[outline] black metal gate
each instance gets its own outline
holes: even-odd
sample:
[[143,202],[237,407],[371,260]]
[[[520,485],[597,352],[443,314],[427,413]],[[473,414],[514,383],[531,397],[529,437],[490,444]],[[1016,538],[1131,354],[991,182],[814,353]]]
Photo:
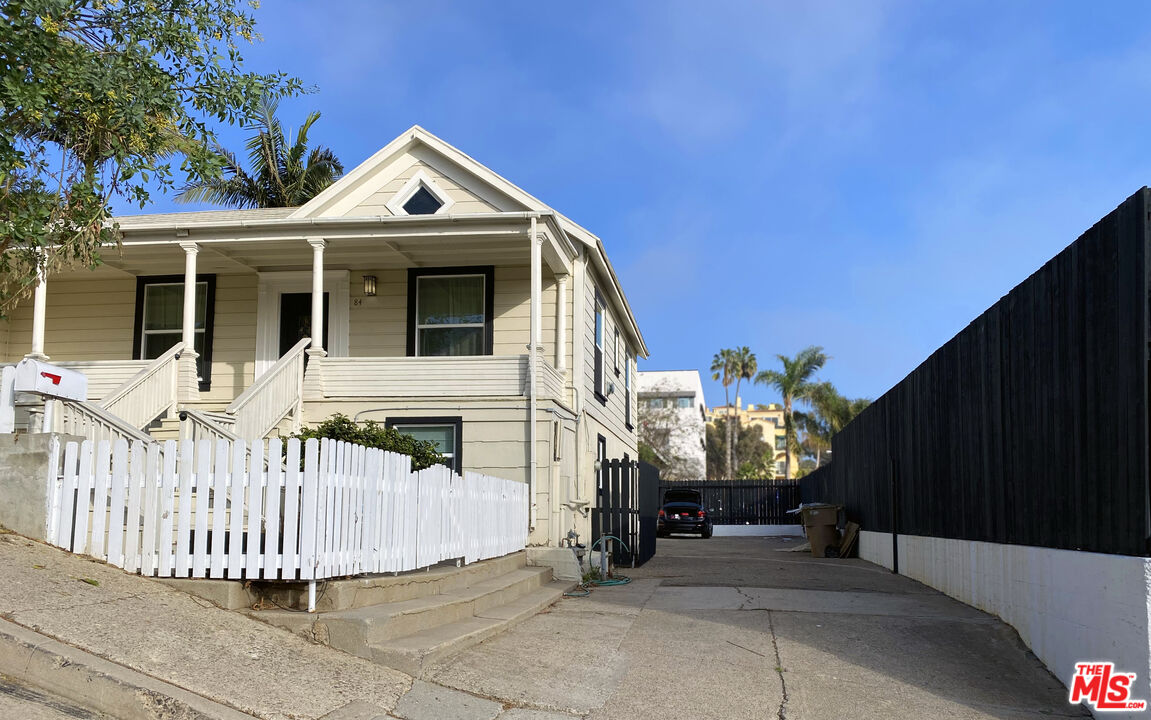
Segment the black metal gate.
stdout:
[[617,459],[602,461],[597,480],[597,505],[592,512],[592,543],[608,536],[618,538],[621,542],[605,540],[601,545],[607,545],[616,566],[640,566],[655,554],[656,521],[659,505],[659,470],[649,464]]

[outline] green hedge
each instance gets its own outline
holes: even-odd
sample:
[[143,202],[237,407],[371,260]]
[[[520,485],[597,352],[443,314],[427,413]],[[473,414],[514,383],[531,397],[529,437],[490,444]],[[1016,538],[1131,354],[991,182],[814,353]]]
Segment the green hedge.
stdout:
[[293,436],[302,440],[326,438],[343,441],[411,456],[413,470],[420,470],[439,464],[447,464],[433,442],[418,440],[395,429],[383,426],[373,421],[357,424],[345,415],[337,413],[314,427],[306,429]]

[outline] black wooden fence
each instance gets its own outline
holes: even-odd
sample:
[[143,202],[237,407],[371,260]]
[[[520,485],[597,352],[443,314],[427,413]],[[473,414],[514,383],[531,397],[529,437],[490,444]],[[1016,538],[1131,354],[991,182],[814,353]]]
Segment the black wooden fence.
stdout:
[[965,328],[865,411],[833,439],[834,462],[802,480],[804,500],[845,503],[848,515],[866,530],[1135,555],[1150,554],[1151,512],[1148,464],[1148,357],[1149,189],[1143,188]]
[[640,566],[652,557],[656,550],[656,518],[659,506],[659,470],[647,463],[616,459],[603,461],[597,480],[597,505],[592,511],[592,543],[607,535],[617,538],[623,543],[613,541],[608,545],[616,566]]
[[661,501],[667,490],[688,488],[700,491],[703,503],[714,525],[731,524],[774,525],[799,523],[795,515],[788,515],[787,511],[796,508],[800,502],[800,485],[794,480],[755,479],[728,481],[703,481],[679,483],[666,483],[660,486]]

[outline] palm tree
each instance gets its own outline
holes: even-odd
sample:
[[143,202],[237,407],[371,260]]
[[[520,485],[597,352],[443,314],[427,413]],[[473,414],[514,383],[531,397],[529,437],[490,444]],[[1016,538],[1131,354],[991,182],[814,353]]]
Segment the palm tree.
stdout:
[[796,401],[808,402],[818,385],[812,378],[823,366],[828,358],[821,346],[810,346],[800,351],[793,359],[781,354],[777,356],[782,366],[783,370],[765,370],[755,377],[755,383],[771,386],[779,392],[783,399],[784,409],[785,430],[787,439],[787,454],[785,458],[785,478],[792,479],[791,459],[793,451],[798,449],[798,441],[793,408]]
[[[751,380],[755,377],[757,370],[757,359],[747,346],[732,349],[732,373],[735,379],[735,397],[738,406],[740,397],[739,388],[742,380]],[[739,414],[740,408],[736,407],[734,417],[734,422],[729,422],[728,435],[729,462],[728,467],[729,471],[728,479],[732,479],[731,470],[734,466],[737,470],[739,465],[735,462],[736,452],[735,446],[739,430]]]
[[727,437],[727,452],[725,452],[725,478],[729,480],[732,476],[731,437],[730,427],[733,425],[730,421],[731,407],[729,388],[734,381],[735,370],[734,351],[727,349],[721,349],[713,358],[710,368],[713,380],[720,380],[725,390],[725,400],[729,417]]
[[221,176],[188,183],[175,198],[179,202],[209,202],[240,208],[296,207],[303,204],[320,193],[343,174],[343,166],[330,149],[320,146],[308,149],[308,132],[320,115],[319,111],[310,113],[296,134],[294,143],[288,147],[281,122],[276,118],[278,100],[266,95],[261,99],[256,121],[248,127],[255,132],[246,143],[250,170],[243,169],[234,153],[217,144],[215,151],[222,168]]
[[739,399],[739,387],[743,380],[752,380],[757,370],[757,359],[747,346],[731,349],[721,349],[714,357],[711,365],[712,379],[721,381],[725,389],[725,396],[729,417],[726,426],[727,450],[725,460],[725,478],[729,479],[733,477],[733,468],[736,452],[735,447],[738,434],[738,407],[733,407],[728,389],[731,384],[735,384],[737,404]]
[[829,449],[832,437],[838,433],[871,403],[871,399],[863,398],[849,399],[838,392],[830,382],[822,382],[815,385],[808,399],[813,413],[795,413],[797,425],[803,429],[807,438],[807,443],[816,453],[816,467],[820,467],[820,458],[819,451]]

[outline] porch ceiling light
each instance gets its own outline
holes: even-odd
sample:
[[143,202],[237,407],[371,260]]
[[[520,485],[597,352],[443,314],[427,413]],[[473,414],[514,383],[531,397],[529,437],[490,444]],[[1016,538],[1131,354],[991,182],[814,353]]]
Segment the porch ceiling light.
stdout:
[[373,275],[363,275],[363,294],[367,297],[374,297],[377,293],[377,277]]

